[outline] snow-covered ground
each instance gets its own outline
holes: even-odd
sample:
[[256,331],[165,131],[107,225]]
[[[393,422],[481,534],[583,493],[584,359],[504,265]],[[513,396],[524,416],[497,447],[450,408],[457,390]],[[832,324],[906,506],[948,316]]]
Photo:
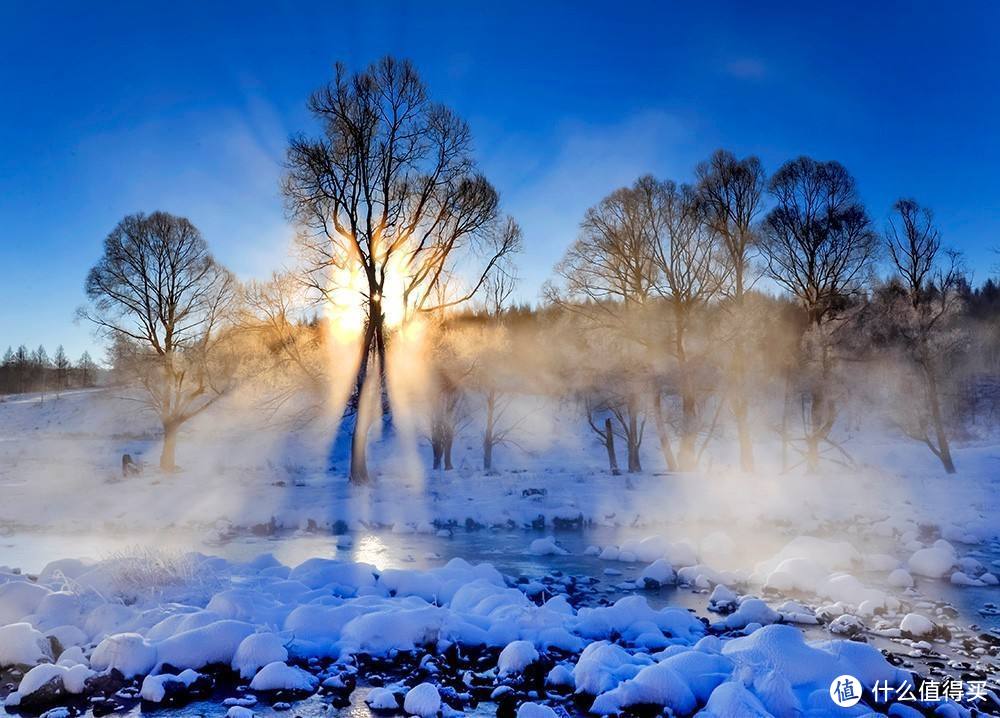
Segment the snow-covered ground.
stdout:
[[[0,522],[10,537],[0,543],[0,564],[18,564],[0,574],[0,668],[9,678],[8,710],[92,704],[95,711],[226,694],[232,716],[270,710],[318,692],[335,705],[366,698],[371,708],[431,716],[488,705],[511,715],[634,712],[651,705],[678,715],[865,715],[873,709],[904,717],[911,708],[963,716],[973,704],[996,711],[998,633],[995,622],[1000,556],[997,515],[1000,446],[982,443],[957,448],[958,477],[946,477],[922,447],[859,430],[846,443],[858,462],[817,476],[779,475],[764,443],[759,474],[742,476],[718,460],[699,476],[659,472],[651,438],[642,475],[612,477],[603,467],[602,451],[570,409],[537,411],[527,439],[498,451],[499,475],[478,471],[478,439],[472,430],[458,442],[455,472],[428,473],[425,446],[393,435],[371,449],[378,480],[370,488],[352,488],[344,478],[332,420],[295,428],[236,402],[199,417],[181,438],[178,475],[156,472],[156,423],[112,390],[10,400],[0,403]],[[987,698],[958,703],[901,701],[898,694],[872,692],[875,685],[918,685],[924,679],[987,682]],[[830,685],[845,673],[859,678],[865,694],[854,709],[833,705]],[[256,558],[233,547],[268,535],[277,555]],[[118,470],[124,452],[142,458],[144,474],[121,481]],[[381,552],[358,550],[370,536],[386,538]],[[43,566],[50,559],[89,555],[96,560],[65,560]],[[393,538],[427,549],[397,550]]]

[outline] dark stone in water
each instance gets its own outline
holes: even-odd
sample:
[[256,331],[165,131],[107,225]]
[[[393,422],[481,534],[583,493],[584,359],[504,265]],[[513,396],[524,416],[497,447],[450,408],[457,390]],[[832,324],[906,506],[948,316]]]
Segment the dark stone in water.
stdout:
[[67,694],[64,689],[61,677],[56,676],[34,692],[22,697],[18,707],[20,711],[39,713],[49,708],[54,707],[65,702]]
[[123,674],[117,668],[113,668],[108,672],[92,676],[85,681],[84,693],[88,695],[99,695],[107,697],[113,695],[126,686],[128,682]]

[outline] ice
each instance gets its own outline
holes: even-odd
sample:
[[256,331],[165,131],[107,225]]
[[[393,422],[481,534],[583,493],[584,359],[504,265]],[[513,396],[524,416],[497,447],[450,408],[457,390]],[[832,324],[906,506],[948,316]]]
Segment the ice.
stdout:
[[261,668],[253,678],[250,684],[250,689],[256,691],[272,691],[283,690],[305,692],[314,692],[318,684],[318,679],[312,674],[294,666],[289,666],[281,661],[274,661]]
[[441,707],[441,700],[438,690],[434,685],[424,682],[410,689],[405,695],[403,708],[406,713],[424,718],[434,718],[437,714]]
[[530,641],[519,640],[509,643],[499,654],[497,669],[498,675],[502,676],[512,673],[521,673],[530,665],[539,659],[539,652]]

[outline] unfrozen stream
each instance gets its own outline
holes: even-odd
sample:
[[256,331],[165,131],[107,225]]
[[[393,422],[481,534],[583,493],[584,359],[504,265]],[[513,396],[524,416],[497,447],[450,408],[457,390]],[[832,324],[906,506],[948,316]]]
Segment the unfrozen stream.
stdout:
[[[555,572],[596,577],[609,598],[624,593],[616,585],[636,579],[646,564],[605,561],[585,553],[587,547],[620,544],[623,540],[647,536],[651,530],[629,531],[604,527],[586,527],[582,529],[550,530],[455,530],[451,536],[380,531],[334,535],[322,533],[288,532],[267,536],[240,535],[222,540],[183,533],[159,532],[152,534],[110,533],[71,534],[26,532],[0,536],[0,564],[35,574],[51,561],[68,557],[100,559],[149,547],[173,553],[195,551],[236,561],[247,561],[269,552],[285,565],[294,566],[311,557],[322,557],[369,563],[381,570],[391,568],[425,569],[443,565],[456,556],[473,563],[489,562],[507,576],[535,578]],[[958,612],[958,623],[1000,633],[1000,611],[984,609],[988,604],[1000,605],[1000,586],[956,586],[947,581],[916,578],[916,591],[929,599],[950,604]],[[749,571],[761,557],[777,551],[793,536],[777,530],[770,533],[755,532],[752,547],[740,542],[731,561]],[[668,586],[655,591],[642,591],[653,606],[674,605],[705,611],[706,593]],[[568,555],[533,555],[527,552],[532,540],[553,535]],[[1000,544],[993,542],[971,549],[967,552],[993,568],[1000,567]],[[862,572],[857,576],[869,585],[887,590],[882,572]],[[885,543],[867,548],[893,554],[891,543]],[[679,536],[691,535],[691,526],[675,532]],[[842,534],[823,537],[844,541]]]

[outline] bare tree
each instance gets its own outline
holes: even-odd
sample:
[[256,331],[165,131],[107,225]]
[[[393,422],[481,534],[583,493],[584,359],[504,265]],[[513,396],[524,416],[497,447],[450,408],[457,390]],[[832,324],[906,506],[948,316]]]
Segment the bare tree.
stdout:
[[165,435],[159,464],[164,471],[174,470],[177,433],[183,424],[209,407],[231,388],[230,371],[214,372],[220,359],[221,329],[234,294],[234,278],[215,261],[199,231],[187,219],[156,211],[149,215],[140,213],[126,216],[105,239],[103,255],[88,273],[85,288],[91,304],[80,312],[117,343],[122,359],[144,387],[144,403],[158,414]]
[[[352,404],[356,409],[351,449],[350,480],[356,483],[368,482],[367,444],[374,413],[362,399],[365,395],[379,395],[386,410],[386,309],[400,313],[402,320],[466,301],[477,292],[496,263],[519,246],[520,233],[515,224],[500,217],[498,193],[475,168],[468,125],[447,108],[429,101],[424,85],[409,62],[385,58],[354,75],[339,63],[332,83],[313,94],[308,107],[322,126],[321,138],[294,137],[288,150],[288,172],[283,188],[291,214],[301,227],[299,238],[306,260],[304,279],[321,296],[331,301],[340,275],[359,276],[365,322]],[[438,303],[436,290],[454,274],[460,258],[477,257],[480,267],[465,289]],[[370,375],[377,386],[366,390]]]
[[[625,352],[649,345],[652,333],[648,327],[656,314],[654,305],[658,295],[656,224],[659,219],[652,209],[657,200],[649,195],[656,191],[657,183],[653,178],[643,177],[632,186],[617,189],[587,211],[581,224],[579,236],[556,267],[561,286],[551,284],[546,288],[549,299],[568,313],[583,320],[585,327],[595,334],[596,341],[612,345],[619,351]],[[628,447],[630,472],[639,470],[640,425],[644,422],[635,380],[628,382],[629,389],[620,402],[601,399],[597,402],[610,412],[613,405],[619,410],[615,414]],[[606,446],[609,439],[606,428],[603,434]],[[592,412],[587,410],[588,423],[592,421]]]
[[757,221],[763,206],[763,196],[766,185],[766,176],[760,160],[753,155],[739,160],[729,151],[717,150],[710,159],[697,166],[697,190],[706,221],[720,241],[719,259],[728,269],[729,280],[724,288],[729,300],[724,306],[729,313],[732,350],[729,354],[727,400],[736,425],[740,452],[740,463],[743,471],[750,472],[754,469],[753,441],[749,413],[750,401],[747,383],[749,338],[747,332],[750,324],[746,306],[746,296],[757,277],[753,264],[759,248]]
[[[666,351],[674,358],[677,389],[681,401],[680,436],[677,464],[681,470],[694,470],[698,457],[697,438],[703,423],[701,413],[706,385],[700,379],[708,359],[703,353],[693,354],[690,340],[698,314],[719,292],[726,276],[725,267],[717,262],[717,242],[706,221],[704,207],[695,191],[687,185],[679,186],[670,181],[659,182],[647,177],[639,180],[644,197],[648,198],[654,231],[653,254],[656,280],[655,289],[666,304],[669,318]],[[657,424],[662,425],[663,418],[657,414]],[[662,405],[657,403],[654,408],[658,411]]]
[[940,387],[942,361],[953,353],[955,342],[961,340],[947,327],[960,305],[958,291],[961,275],[957,253],[942,250],[939,230],[935,226],[932,212],[911,199],[900,199],[893,206],[894,215],[889,220],[884,237],[885,245],[902,292],[891,304],[889,316],[892,331],[902,344],[909,358],[918,368],[923,380],[923,410],[915,420],[903,426],[911,436],[923,442],[938,457],[947,473],[954,474],[956,469],[952,456],[943,414]]
[[776,204],[764,221],[766,263],[770,277],[795,297],[805,314],[810,327],[804,340],[807,361],[813,368],[809,389],[809,400],[803,404],[805,459],[810,471],[819,467],[821,443],[827,442],[837,417],[837,405],[831,380],[835,361],[832,332],[859,292],[877,246],[877,240],[868,215],[858,196],[855,180],[842,165],[833,161],[819,162],[806,156],[784,163],[771,180],[769,190]]
[[483,395],[485,407],[485,417],[483,433],[483,470],[489,473],[493,472],[493,460],[495,448],[512,441],[511,436],[522,420],[511,416],[512,397],[504,382],[507,372],[502,370],[500,364],[510,359],[507,355],[508,336],[505,316],[517,279],[512,269],[505,266],[488,279],[484,290],[483,317],[487,324],[483,329],[483,335],[475,338],[480,354],[489,353],[477,363],[473,371],[473,382]]

